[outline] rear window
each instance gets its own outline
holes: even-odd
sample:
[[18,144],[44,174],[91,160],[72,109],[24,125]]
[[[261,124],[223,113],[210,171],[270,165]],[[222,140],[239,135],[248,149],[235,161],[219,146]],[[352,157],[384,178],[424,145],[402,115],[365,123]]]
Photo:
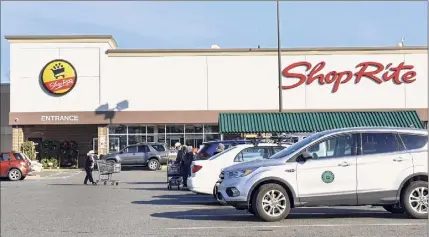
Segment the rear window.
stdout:
[[227,149],[220,153],[218,153],[215,155],[209,158],[208,160],[213,160],[226,153],[229,152],[234,149],[238,147],[233,146],[231,147],[228,149]]
[[417,135],[404,134],[400,134],[400,136],[407,150],[419,149],[424,147],[427,143],[428,142],[428,138],[427,136]]
[[8,154],[10,153],[5,153],[1,154],[1,157],[0,157],[2,161],[10,161],[11,159],[10,155]]
[[212,145],[215,145],[213,144],[203,144],[202,146],[197,153],[199,154],[200,153],[207,154],[209,149]]
[[165,147],[162,145],[151,145],[155,150],[160,152],[165,151]]
[[206,146],[204,143],[203,146],[202,144],[197,152],[198,153],[202,152],[205,148]]
[[18,153],[14,153],[14,157],[18,160],[25,160],[24,156],[22,155],[24,154]]

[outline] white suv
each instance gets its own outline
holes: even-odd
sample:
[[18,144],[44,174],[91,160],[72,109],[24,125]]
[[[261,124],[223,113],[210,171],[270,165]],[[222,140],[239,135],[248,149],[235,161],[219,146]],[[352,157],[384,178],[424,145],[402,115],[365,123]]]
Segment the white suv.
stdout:
[[306,206],[340,206],[379,205],[391,212],[404,213],[413,218],[428,218],[428,135],[427,130],[399,128],[348,128],[327,131],[316,133],[265,160],[255,161],[234,165],[224,169],[217,185],[217,199],[222,203],[231,205],[238,209],[245,209],[266,221],[276,221],[286,218],[292,208]]

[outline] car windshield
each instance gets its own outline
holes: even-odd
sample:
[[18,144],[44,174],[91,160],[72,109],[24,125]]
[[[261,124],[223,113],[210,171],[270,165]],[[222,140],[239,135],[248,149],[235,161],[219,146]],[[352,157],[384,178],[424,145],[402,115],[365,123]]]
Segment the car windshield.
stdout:
[[283,158],[290,155],[298,150],[299,150],[312,142],[317,139],[325,135],[327,133],[325,132],[320,132],[311,135],[304,139],[296,143],[295,143],[270,157],[269,159],[278,159]]
[[225,150],[224,151],[217,154],[209,158],[208,160],[213,160],[226,153],[231,151],[232,150],[236,148],[234,145],[233,147],[231,147]]

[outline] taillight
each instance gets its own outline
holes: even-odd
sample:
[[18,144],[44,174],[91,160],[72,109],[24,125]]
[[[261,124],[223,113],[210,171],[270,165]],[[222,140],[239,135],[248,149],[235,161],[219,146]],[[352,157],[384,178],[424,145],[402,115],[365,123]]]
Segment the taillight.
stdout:
[[192,173],[195,173],[199,171],[202,167],[203,166],[198,165],[194,165],[192,168]]

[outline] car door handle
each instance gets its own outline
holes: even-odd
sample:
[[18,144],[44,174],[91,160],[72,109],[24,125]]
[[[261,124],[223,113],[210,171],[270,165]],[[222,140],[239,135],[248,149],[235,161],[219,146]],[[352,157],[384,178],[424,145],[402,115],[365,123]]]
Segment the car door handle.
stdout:
[[341,162],[343,163],[338,164],[338,166],[345,167],[350,166],[350,163],[346,162]]
[[393,158],[393,161],[398,162],[402,162],[403,160],[403,158],[401,157],[396,157],[398,158]]

